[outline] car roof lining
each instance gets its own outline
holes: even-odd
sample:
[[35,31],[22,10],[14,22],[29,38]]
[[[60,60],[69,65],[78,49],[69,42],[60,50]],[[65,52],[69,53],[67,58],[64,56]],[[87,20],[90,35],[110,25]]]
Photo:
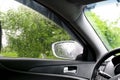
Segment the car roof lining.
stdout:
[[101,1],[105,1],[103,0],[66,0],[69,2],[77,4],[85,5],[97,2]]
[[80,17],[78,16],[80,16],[83,9],[83,5],[85,5],[96,2],[100,1],[104,1],[102,0],[88,0],[90,1],[86,0],[15,0],[22,3],[25,3],[26,1],[26,5],[29,6],[30,3],[28,2],[34,1],[47,7],[52,10],[56,13],[58,14],[68,21],[72,21],[70,20],[75,21]]
[[102,0],[88,0],[90,1],[86,0],[33,0],[44,5],[52,10],[64,18],[68,21],[76,21],[78,19],[82,12],[84,5],[91,4],[89,3],[94,3],[100,1],[104,1]]

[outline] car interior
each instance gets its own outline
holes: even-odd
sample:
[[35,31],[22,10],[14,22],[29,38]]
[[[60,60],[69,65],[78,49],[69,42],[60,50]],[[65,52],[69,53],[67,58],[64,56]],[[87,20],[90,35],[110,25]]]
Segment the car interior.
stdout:
[[[58,60],[44,59],[28,58],[22,57],[24,58],[16,58],[0,57],[0,72],[1,80],[119,80],[120,78],[120,56],[115,56],[120,52],[120,48],[119,48],[109,51],[108,50],[103,43],[96,33],[94,29],[91,26],[84,13],[84,8],[88,5],[101,2],[104,2],[104,0],[14,0],[40,13],[57,24],[61,26],[65,30],[79,43],[83,46],[83,50],[82,54],[78,54],[73,57],[66,57],[68,58],[72,58],[72,60],[67,59],[67,60]],[[0,26],[0,31],[1,43],[0,47],[2,48],[2,26]],[[80,48],[77,48],[77,51],[79,51]],[[57,56],[55,53],[55,49],[53,53]],[[51,49],[54,48],[55,44],[54,45]],[[118,1],[120,0],[116,0],[114,1]],[[60,43],[55,43],[58,44]]]

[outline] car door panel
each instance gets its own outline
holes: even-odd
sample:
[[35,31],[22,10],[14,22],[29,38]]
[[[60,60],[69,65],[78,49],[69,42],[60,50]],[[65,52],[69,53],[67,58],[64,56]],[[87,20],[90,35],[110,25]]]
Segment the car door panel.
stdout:
[[64,75],[51,74],[37,73],[26,72],[20,71],[15,70],[17,71],[12,70],[14,71],[11,70],[7,70],[9,71],[5,71],[3,75],[2,73],[2,76],[7,76],[3,78],[4,77],[1,77],[2,79],[7,80],[88,80],[85,78],[80,77],[82,78],[79,77],[76,77]]
[[7,58],[0,58],[0,63],[8,69],[11,70],[15,71],[19,71],[34,73],[50,74],[59,75],[65,75],[72,76],[81,77],[81,76],[86,78],[90,78],[91,76],[92,71],[94,66],[94,62],[90,62],[78,61],[68,61],[64,60],[66,61],[62,60],[48,60],[32,59],[25,59],[21,58],[17,59],[9,58],[5,59]]

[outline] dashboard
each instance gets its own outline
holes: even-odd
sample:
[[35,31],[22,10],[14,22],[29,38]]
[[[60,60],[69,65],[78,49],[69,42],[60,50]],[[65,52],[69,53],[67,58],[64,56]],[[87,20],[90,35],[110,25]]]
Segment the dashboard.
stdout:
[[[106,73],[110,75],[112,77],[116,75],[120,74],[120,55],[118,56],[114,56],[111,60],[107,61],[106,61],[100,66],[99,70],[101,70]],[[99,79],[100,80],[106,80],[106,79],[98,75]]]
[[120,54],[119,56],[115,56],[112,60],[112,62],[114,66],[114,71],[115,75],[116,75],[120,73]]

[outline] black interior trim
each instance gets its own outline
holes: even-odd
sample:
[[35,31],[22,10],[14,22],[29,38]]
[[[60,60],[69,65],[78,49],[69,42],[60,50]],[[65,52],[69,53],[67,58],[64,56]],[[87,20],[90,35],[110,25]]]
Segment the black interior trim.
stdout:
[[0,65],[0,72],[4,72],[5,73],[1,75],[3,76],[7,76],[3,79],[6,80],[41,80],[39,79],[44,80],[88,80],[88,79],[80,77],[71,76],[67,75],[59,75],[61,74],[57,75],[59,74],[54,74],[40,73],[28,72],[22,71],[11,69],[8,68],[1,64]]
[[[89,78],[91,77],[93,68],[95,64],[95,62],[78,61],[74,61],[58,60],[59,61],[53,60],[41,60],[37,59],[25,58],[0,58],[0,63],[6,67],[6,68],[19,71],[29,72],[38,73],[53,74],[59,74],[72,76],[81,77]],[[68,70],[76,70],[76,72],[74,73],[65,73],[64,70],[65,67],[68,67]],[[5,69],[0,66],[0,73],[2,69]]]

